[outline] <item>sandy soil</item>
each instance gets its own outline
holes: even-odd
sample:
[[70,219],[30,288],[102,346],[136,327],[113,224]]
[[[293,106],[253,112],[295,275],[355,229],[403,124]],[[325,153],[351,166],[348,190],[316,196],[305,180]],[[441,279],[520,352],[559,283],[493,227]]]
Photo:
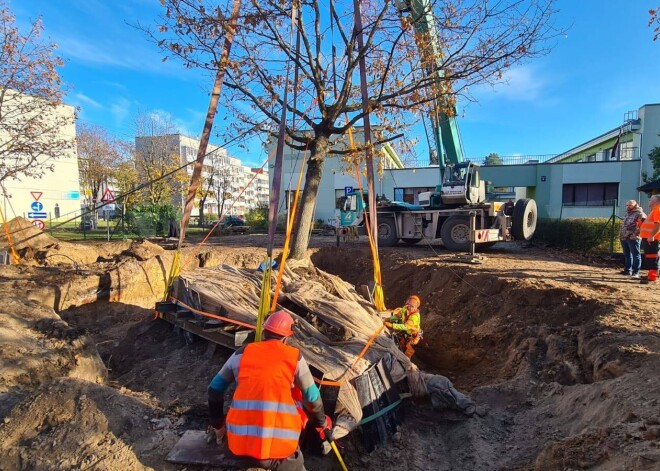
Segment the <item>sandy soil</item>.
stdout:
[[[380,470],[393,465],[402,470],[555,470],[559,469],[642,470],[660,469],[660,412],[657,373],[660,369],[659,285],[642,285],[617,273],[621,268],[605,260],[588,259],[539,247],[504,246],[491,248],[481,266],[461,263],[439,245],[385,248],[380,255],[387,306],[396,307],[413,291],[421,294],[424,337],[414,361],[425,370],[447,376],[488,410],[486,416],[456,421],[421,401],[406,403],[407,420],[393,442],[370,454],[365,453],[356,434],[340,440],[348,469]],[[152,321],[154,301],[161,296],[173,253],[156,245],[121,243],[77,246],[44,244],[29,249],[27,265],[0,267],[0,341],[0,469],[182,470],[163,460],[184,430],[203,428],[206,412],[206,385],[230,352],[187,338],[162,321]],[[310,254],[314,264],[355,284],[366,284],[372,277],[370,253],[364,240],[336,246],[332,237],[314,237]],[[264,258],[265,236],[216,237],[201,251],[190,247],[183,253],[188,267],[228,263],[255,268]],[[309,470],[339,470],[332,455],[306,457]],[[96,263],[69,263],[81,258]]]

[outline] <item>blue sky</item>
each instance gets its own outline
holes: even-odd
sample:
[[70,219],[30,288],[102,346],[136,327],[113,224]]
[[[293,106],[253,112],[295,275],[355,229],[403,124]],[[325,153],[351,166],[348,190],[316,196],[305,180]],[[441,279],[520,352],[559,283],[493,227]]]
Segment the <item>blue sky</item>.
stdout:
[[[509,83],[492,88],[484,86],[472,91],[478,102],[459,102],[459,125],[467,157],[478,158],[495,151],[501,155],[535,155],[560,153],[621,124],[625,112],[637,109],[644,104],[660,102],[660,41],[652,42],[652,30],[647,27],[649,9],[657,6],[658,0],[558,0],[558,22],[569,28],[566,36],[559,39],[551,54],[510,70],[507,76]],[[66,102],[79,107],[80,121],[99,125],[123,139],[131,139],[134,134],[133,118],[138,111],[168,114],[184,134],[195,136],[201,133],[212,79],[197,71],[185,69],[173,60],[163,63],[156,47],[147,41],[143,33],[131,26],[137,23],[151,24],[162,11],[158,0],[9,0],[19,24],[24,26],[41,15],[44,21],[46,35],[59,45],[59,53],[67,61],[60,73],[71,89]],[[248,164],[260,165],[264,156],[256,142],[245,151],[233,146],[229,151]]]

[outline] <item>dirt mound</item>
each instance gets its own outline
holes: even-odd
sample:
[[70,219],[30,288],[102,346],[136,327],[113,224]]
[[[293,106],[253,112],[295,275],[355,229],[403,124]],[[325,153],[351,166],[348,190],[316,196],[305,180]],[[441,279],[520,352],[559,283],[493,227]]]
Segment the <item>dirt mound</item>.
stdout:
[[[488,409],[486,416],[462,421],[433,411],[428,401],[406,402],[407,420],[391,444],[371,454],[365,453],[356,434],[342,439],[343,455],[350,469],[378,470],[394,466],[404,469],[453,470],[657,469],[660,464],[657,373],[660,369],[660,320],[657,314],[660,292],[616,275],[617,267],[583,265],[561,254],[535,249],[506,248],[490,252],[485,265],[475,267],[451,263],[452,253],[434,253],[422,246],[385,249],[381,256],[386,302],[389,307],[399,306],[412,291],[422,296],[422,326],[426,334],[414,360],[427,371],[446,375]],[[3,340],[0,362],[0,469],[182,469],[163,460],[182,431],[203,427],[206,414],[206,386],[229,353],[175,331],[167,323],[151,321],[153,302],[161,297],[174,252],[125,243],[95,247],[102,259],[85,266],[0,267],[0,292],[5,300],[0,308],[0,334]],[[354,284],[366,284],[373,278],[368,246],[358,243],[335,248],[329,238],[325,246],[311,252],[315,265]],[[254,268],[264,259],[265,251],[257,235],[217,240],[230,246],[183,250],[189,267],[225,263]],[[306,457],[308,470],[336,470],[334,457]]]

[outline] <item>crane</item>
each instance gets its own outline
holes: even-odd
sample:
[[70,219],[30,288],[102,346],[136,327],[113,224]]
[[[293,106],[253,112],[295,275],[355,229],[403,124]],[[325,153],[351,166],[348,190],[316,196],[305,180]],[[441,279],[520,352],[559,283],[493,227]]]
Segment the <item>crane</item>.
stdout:
[[[534,199],[521,199],[516,202],[513,211],[508,211],[504,203],[486,201],[485,182],[480,178],[479,166],[466,160],[457,125],[455,108],[451,98],[451,89],[442,69],[443,55],[438,38],[432,6],[430,0],[395,0],[395,5],[401,16],[405,27],[409,24],[413,26],[415,42],[419,50],[424,78],[428,80],[433,94],[431,120],[440,173],[440,183],[434,190],[420,193],[418,197],[419,204],[392,201],[380,202],[377,209],[377,227],[380,246],[393,246],[400,240],[412,245],[424,239],[441,239],[448,250],[467,251],[472,241],[485,245],[491,245],[499,241],[530,240],[534,233],[537,219],[537,207]],[[359,225],[365,218],[364,194],[353,192],[346,195],[341,210],[341,225]],[[476,228],[471,230],[470,219],[476,215]]]

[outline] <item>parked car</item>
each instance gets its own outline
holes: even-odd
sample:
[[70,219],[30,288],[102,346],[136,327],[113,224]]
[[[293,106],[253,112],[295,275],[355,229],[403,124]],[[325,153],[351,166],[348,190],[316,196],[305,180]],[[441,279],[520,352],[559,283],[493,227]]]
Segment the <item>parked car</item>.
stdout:
[[221,232],[226,234],[233,233],[250,233],[250,226],[248,226],[245,220],[237,216],[227,216],[222,219],[220,226]]
[[226,216],[222,219],[221,226],[223,228],[224,228],[232,226],[243,226],[247,225],[245,220],[237,216],[229,215],[230,216]]

